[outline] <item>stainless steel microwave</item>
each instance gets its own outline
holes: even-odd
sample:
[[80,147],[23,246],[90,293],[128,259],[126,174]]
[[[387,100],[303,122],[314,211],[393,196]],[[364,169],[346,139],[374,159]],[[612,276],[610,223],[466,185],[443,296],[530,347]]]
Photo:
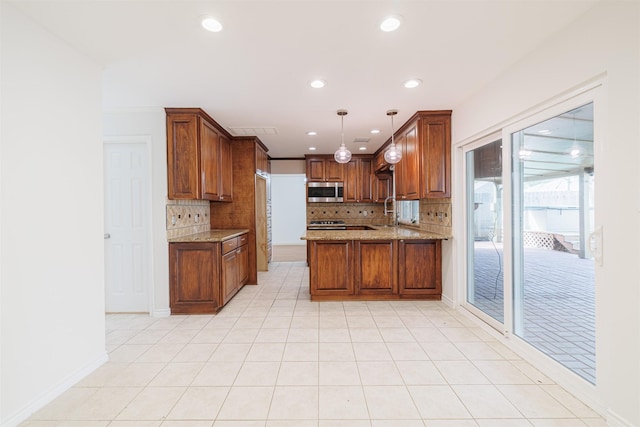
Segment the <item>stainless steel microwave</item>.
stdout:
[[344,182],[307,182],[307,202],[312,203],[322,202],[327,203],[332,203],[330,202],[338,203],[343,202],[343,192]]

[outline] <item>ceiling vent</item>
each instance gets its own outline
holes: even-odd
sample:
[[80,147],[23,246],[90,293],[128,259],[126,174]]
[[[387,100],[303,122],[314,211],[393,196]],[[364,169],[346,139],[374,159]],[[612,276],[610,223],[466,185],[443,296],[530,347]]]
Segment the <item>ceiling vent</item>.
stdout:
[[229,130],[233,135],[238,136],[249,136],[272,135],[278,135],[278,130],[274,127],[230,127]]
[[356,137],[353,142],[356,144],[365,144],[369,142],[370,140],[370,138],[366,137]]

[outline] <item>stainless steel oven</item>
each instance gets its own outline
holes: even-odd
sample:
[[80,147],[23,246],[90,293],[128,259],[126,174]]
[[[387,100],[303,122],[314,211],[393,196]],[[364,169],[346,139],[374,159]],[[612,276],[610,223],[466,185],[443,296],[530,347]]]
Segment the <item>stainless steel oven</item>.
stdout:
[[327,203],[339,203],[343,202],[343,192],[344,182],[307,182],[307,202],[312,203],[322,202]]
[[346,230],[346,226],[344,221],[338,220],[319,221],[313,220],[315,221],[310,221],[309,225],[307,226],[307,230]]

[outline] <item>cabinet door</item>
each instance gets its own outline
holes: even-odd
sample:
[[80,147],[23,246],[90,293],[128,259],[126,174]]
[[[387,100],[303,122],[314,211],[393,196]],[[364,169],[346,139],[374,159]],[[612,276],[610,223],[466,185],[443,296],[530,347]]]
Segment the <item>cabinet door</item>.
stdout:
[[312,158],[308,158],[306,161],[306,172],[308,181],[324,181],[324,159]]
[[420,162],[418,138],[418,128],[416,123],[415,125],[405,132],[404,150],[402,162],[404,162],[404,174],[403,178],[404,188],[403,200],[417,200],[420,195]]
[[231,202],[233,199],[232,195],[233,179],[233,172],[232,155],[231,142],[225,135],[220,135],[220,156],[221,160],[220,165],[220,201]]
[[396,181],[396,198],[400,200],[406,197],[405,182],[405,175],[406,164],[404,156],[405,156],[405,141],[404,134],[400,134],[395,140],[396,147],[403,153],[403,157],[399,162],[395,164],[394,169],[394,173]]
[[343,192],[344,202],[350,202],[354,203],[359,201],[360,194],[359,187],[359,172],[358,168],[359,160],[353,160],[346,164],[345,165],[345,175],[344,188]]
[[399,275],[399,294],[402,296],[414,296],[431,297],[435,299],[439,299],[441,294],[441,240],[401,240],[399,244],[399,259],[398,263]]
[[311,241],[310,246],[310,257],[309,261],[310,271],[310,290],[312,298],[315,296],[339,296],[353,295],[354,291],[353,276],[353,241],[330,241]]
[[374,197],[373,194],[373,184],[374,180],[373,165],[373,159],[363,159],[365,158],[359,160],[359,185],[360,193],[358,196],[358,202],[369,203],[373,202]]
[[374,180],[374,202],[379,203],[383,203],[387,197],[392,195],[392,176],[389,174],[376,174]]
[[169,243],[170,294],[170,305],[172,313],[214,313],[220,308],[218,263],[219,255],[219,244],[213,243]]
[[450,197],[450,174],[451,152],[450,129],[450,116],[443,116],[424,118],[423,120],[420,138],[422,161],[421,198],[435,198]]
[[238,288],[238,257],[237,250],[234,250],[222,256],[221,260],[221,296],[223,304],[226,304],[236,292]]
[[344,165],[337,162],[333,159],[325,159],[325,164],[324,168],[325,172],[325,180],[335,182],[342,182],[345,178]]
[[202,189],[202,199],[218,201],[220,198],[220,192],[221,184],[220,179],[221,173],[220,168],[221,164],[220,151],[220,137],[218,131],[206,120],[199,118],[200,126],[201,154],[200,158]]
[[357,293],[363,295],[387,295],[397,293],[397,268],[396,264],[397,254],[396,249],[397,247],[395,241],[377,241],[356,241],[356,260],[355,264],[356,270],[355,284]]
[[201,183],[199,157],[198,128],[197,116],[193,114],[167,114],[167,155],[168,177],[168,199],[199,199],[201,195]]
[[238,259],[238,273],[239,279],[238,287],[240,287],[247,283],[249,270],[248,263],[249,259],[248,254],[248,247],[245,243],[245,245],[241,246],[237,249]]

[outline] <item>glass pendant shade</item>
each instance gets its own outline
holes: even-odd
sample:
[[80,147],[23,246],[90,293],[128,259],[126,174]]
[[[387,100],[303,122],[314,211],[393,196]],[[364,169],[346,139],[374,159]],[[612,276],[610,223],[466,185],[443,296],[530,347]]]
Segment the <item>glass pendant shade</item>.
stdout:
[[402,157],[402,153],[400,149],[395,145],[394,139],[394,135],[393,116],[397,114],[397,110],[389,110],[385,113],[391,117],[391,127],[392,131],[391,136],[391,143],[388,149],[385,151],[384,156],[385,161],[390,164],[395,164],[399,162]]
[[351,159],[352,155],[350,151],[346,147],[344,143],[344,116],[348,113],[347,110],[338,110],[337,113],[341,118],[341,144],[338,150],[334,154],[334,159],[339,163],[348,163]]
[[350,151],[348,150],[344,144],[341,144],[339,148],[334,154],[334,159],[339,163],[348,163],[351,159],[352,155]]
[[402,153],[394,143],[392,143],[389,148],[385,151],[384,156],[385,161],[390,164],[394,164],[398,163],[401,159],[402,157]]

